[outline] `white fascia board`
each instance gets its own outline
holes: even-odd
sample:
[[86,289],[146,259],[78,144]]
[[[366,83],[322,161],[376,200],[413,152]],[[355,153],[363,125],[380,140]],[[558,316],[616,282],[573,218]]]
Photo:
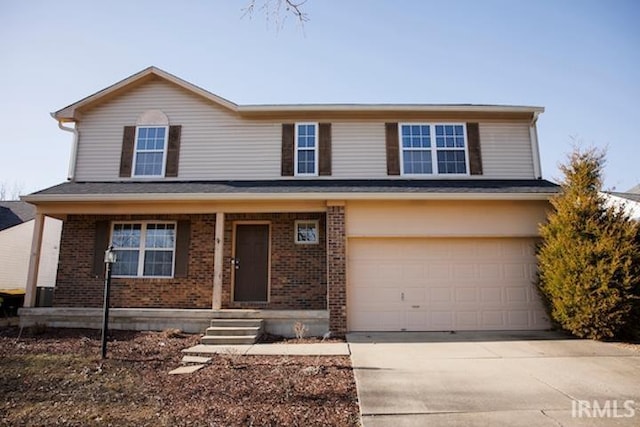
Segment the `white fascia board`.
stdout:
[[476,105],[432,104],[289,104],[287,105],[242,105],[237,107],[238,113],[279,112],[294,112],[337,111],[341,112],[346,111],[370,111],[374,112],[378,111],[383,112],[387,111],[392,112],[396,111],[417,112],[479,112],[526,113],[539,114],[544,112],[544,107],[528,106]]
[[34,204],[52,202],[72,202],[76,203],[89,202],[142,202],[146,203],[161,202],[196,201],[271,201],[284,200],[288,201],[319,200],[547,200],[555,194],[550,192],[540,193],[394,193],[390,192],[378,193],[338,193],[200,193],[161,193],[127,194],[53,195],[36,195],[24,196],[23,200]]

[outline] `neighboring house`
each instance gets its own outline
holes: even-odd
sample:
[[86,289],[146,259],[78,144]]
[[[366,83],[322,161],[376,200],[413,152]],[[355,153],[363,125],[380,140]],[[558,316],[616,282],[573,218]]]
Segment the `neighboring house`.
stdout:
[[602,193],[607,203],[617,207],[623,207],[624,211],[633,219],[640,222],[640,191],[639,193],[640,188],[637,186],[626,192],[604,192]]
[[541,107],[474,105],[237,105],[152,66],[52,114],[61,124],[75,123],[70,181],[24,197],[38,207],[38,215],[60,218],[64,223],[53,310],[23,310],[25,322],[56,318],[59,324],[98,325],[103,298],[104,251],[111,242],[117,252],[111,298],[118,327],[149,328],[178,324],[188,331],[214,317],[259,316],[267,321],[267,329],[286,333],[295,320],[312,326],[312,332],[474,330],[510,330],[545,329],[549,325],[534,285],[536,274],[535,244],[557,186],[541,178],[536,123]]
[[[0,294],[11,295],[23,295],[26,287],[34,226],[35,206],[21,201],[0,201]],[[36,283],[38,287],[53,287],[55,283],[62,221],[52,218],[47,218],[44,230],[39,272]]]

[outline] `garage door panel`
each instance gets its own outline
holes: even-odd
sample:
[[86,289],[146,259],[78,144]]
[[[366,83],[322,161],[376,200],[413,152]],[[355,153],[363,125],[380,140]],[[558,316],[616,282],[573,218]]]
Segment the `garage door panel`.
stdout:
[[549,326],[545,313],[533,284],[536,272],[534,239],[490,239],[370,238],[351,238],[348,244],[348,321],[350,330],[430,330],[541,329]]

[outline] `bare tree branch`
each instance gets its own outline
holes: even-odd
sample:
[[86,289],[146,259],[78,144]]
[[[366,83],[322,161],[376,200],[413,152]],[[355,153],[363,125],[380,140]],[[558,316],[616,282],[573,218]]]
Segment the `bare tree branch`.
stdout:
[[248,16],[251,18],[256,10],[260,10],[265,16],[268,23],[272,18],[278,29],[284,27],[287,16],[293,16],[302,28],[305,22],[309,22],[309,16],[302,8],[308,0],[249,0],[246,6],[242,9],[243,13],[242,17]]

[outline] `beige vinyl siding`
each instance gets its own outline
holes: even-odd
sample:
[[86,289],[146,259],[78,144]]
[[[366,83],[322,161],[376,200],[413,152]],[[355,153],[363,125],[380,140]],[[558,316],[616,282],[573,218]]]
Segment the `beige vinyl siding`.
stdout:
[[159,109],[167,115],[171,125],[182,125],[182,131],[178,180],[265,179],[272,179],[280,176],[280,123],[253,122],[242,120],[222,107],[208,102],[169,83],[156,81],[148,83],[89,111],[82,117],[79,128],[80,138],[76,171],[76,181],[118,180],[123,127],[127,125],[134,125],[139,115],[148,110]]
[[499,179],[535,179],[532,150],[529,129],[529,124],[525,122],[508,123],[504,122],[498,123],[480,123],[480,140],[482,155],[484,178]]
[[385,133],[384,123],[370,122],[341,122],[332,125],[333,177],[339,179],[348,179],[386,178],[386,166]]
[[[78,125],[80,136],[75,175],[76,181],[120,181],[119,172],[123,127],[135,125],[137,119],[144,111],[159,109],[167,115],[171,125],[182,125],[179,171],[177,180],[220,180],[281,179],[281,121],[243,119],[230,111],[170,83],[162,81],[152,81],[141,85],[84,113]],[[322,178],[337,179],[372,179],[403,178],[387,176],[384,123],[391,120],[367,121],[340,121],[322,120],[332,123],[332,176]],[[497,122],[485,121],[480,123],[480,130],[484,175],[467,177],[471,179],[534,179],[533,159],[527,122]]]

